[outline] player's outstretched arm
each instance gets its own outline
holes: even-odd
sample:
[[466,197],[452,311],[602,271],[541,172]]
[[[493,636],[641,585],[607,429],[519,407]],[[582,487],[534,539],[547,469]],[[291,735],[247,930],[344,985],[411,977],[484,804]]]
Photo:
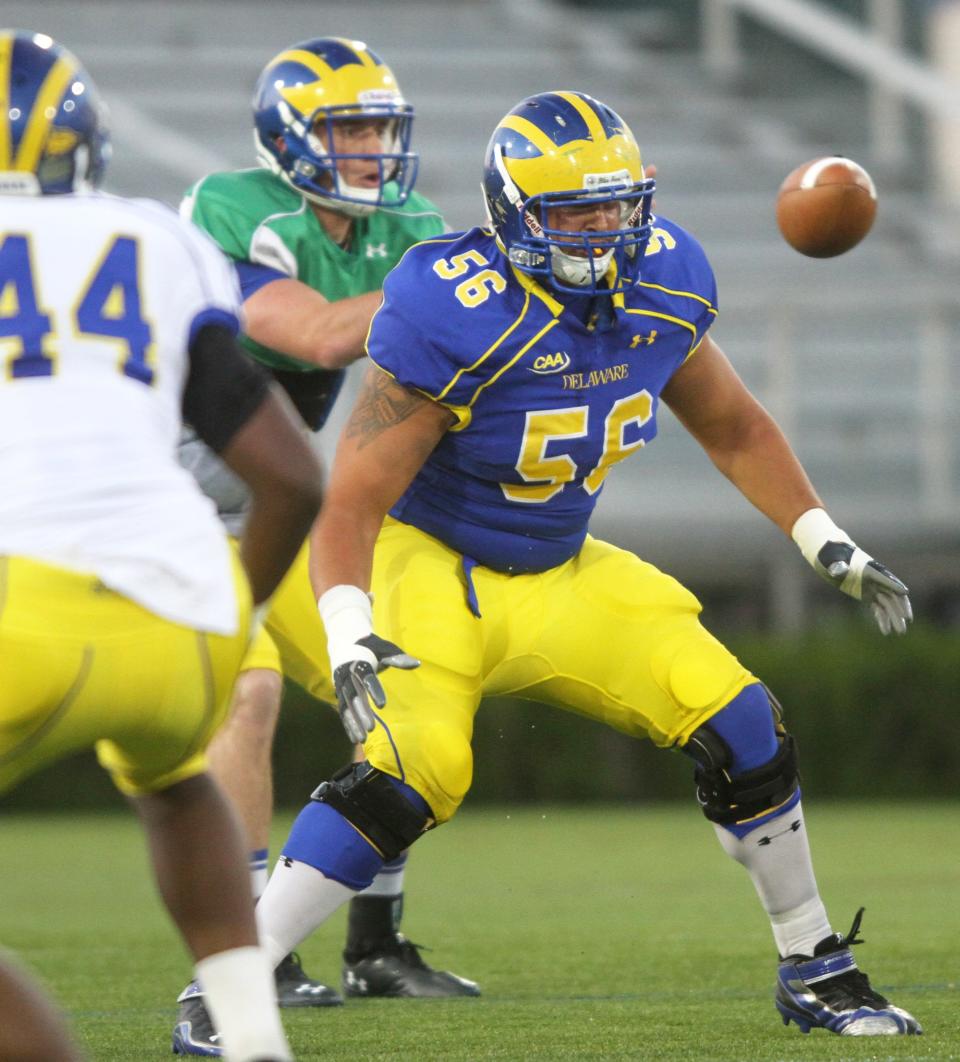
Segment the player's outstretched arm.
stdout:
[[419,663],[397,646],[374,634],[369,589],[374,545],[386,513],[414,478],[420,467],[454,421],[453,415],[442,406],[402,386],[375,366],[371,366],[339,441],[326,502],[311,537],[311,578],[328,639],[328,648],[343,726],[352,742],[361,743],[376,724],[373,707],[382,707],[386,699],[376,673],[387,666],[411,668]]
[[270,385],[267,375],[243,354],[231,333],[224,327],[211,326],[201,329],[190,348],[191,366],[183,401],[184,417],[202,438],[251,489],[251,507],[246,529],[241,541],[241,555],[250,583],[255,603],[261,603],[273,593],[306,538],[322,497],[322,469],[302,430],[300,419],[280,387]]
[[699,348],[674,375],[663,392],[663,398],[686,428],[697,440],[714,463],[755,506],[789,535],[794,522],[805,510],[822,505],[803,469],[778,425],[743,383],[717,344],[707,335]]
[[744,385],[717,344],[707,335],[697,352],[679,369],[662,393],[665,401],[708,454],[713,462],[756,507],[793,538],[814,570],[840,590],[869,605],[882,632],[904,633],[912,615],[907,589],[901,581],[852,542],[829,518],[795,454],[776,422]]
[[343,367],[364,356],[364,344],[372,317],[381,302],[381,291],[376,291],[331,302],[316,290],[296,279],[276,279],[260,288],[244,300],[246,334],[260,344],[321,368],[334,369]]

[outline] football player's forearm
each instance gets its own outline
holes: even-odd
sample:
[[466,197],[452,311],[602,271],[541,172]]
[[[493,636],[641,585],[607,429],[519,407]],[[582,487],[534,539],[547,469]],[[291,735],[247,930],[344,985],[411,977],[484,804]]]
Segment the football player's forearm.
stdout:
[[330,303],[317,292],[295,281],[280,281],[257,292],[245,302],[246,334],[257,343],[291,357],[325,369],[343,368],[365,355],[364,345],[372,316],[380,302],[381,296],[379,291]]
[[787,440],[772,418],[763,418],[756,421],[733,448],[710,452],[711,459],[750,502],[789,536],[793,524],[801,514],[811,508],[820,507],[822,503]]
[[349,506],[338,505],[335,500],[328,503],[314,527],[311,537],[309,569],[314,596],[318,599],[333,586],[346,584],[356,586],[367,592],[370,588],[373,550],[382,522],[382,515],[368,511],[360,512]]
[[241,542],[241,559],[248,576],[255,605],[268,599],[277,588],[303,544],[317,509],[317,500],[296,491],[278,489],[254,494]]

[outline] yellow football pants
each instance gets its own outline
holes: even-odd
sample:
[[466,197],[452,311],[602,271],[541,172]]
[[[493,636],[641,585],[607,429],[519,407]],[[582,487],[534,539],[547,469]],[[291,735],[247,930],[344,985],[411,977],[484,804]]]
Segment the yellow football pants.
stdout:
[[304,544],[271,600],[262,628],[254,638],[239,670],[267,669],[278,672],[296,683],[318,700],[335,706],[336,700],[331,675],[325,630],[319,615],[309,577],[308,562],[309,551],[308,544]]
[[371,764],[411,785],[428,801],[438,821],[450,819],[463,799],[472,780],[471,741],[474,717],[483,696],[513,694],[572,710],[634,736],[648,736],[658,746],[683,745],[692,732],[756,679],[699,623],[700,602],[676,581],[630,553],[589,537],[578,556],[548,572],[512,576],[477,567],[472,575],[481,617],[470,612],[460,555],[417,529],[387,518],[374,555],[374,630],[423,662],[413,671],[386,670],[381,676],[388,697],[382,720],[364,746]]
[[92,746],[120,790],[133,796],[158,791],[206,770],[205,748],[227,712],[231,689],[248,641],[251,603],[249,586],[236,557],[233,562],[240,617],[238,633],[228,637],[202,632],[163,619],[103,585],[96,576],[69,571],[21,557],[0,557],[0,794],[28,775],[59,759]]

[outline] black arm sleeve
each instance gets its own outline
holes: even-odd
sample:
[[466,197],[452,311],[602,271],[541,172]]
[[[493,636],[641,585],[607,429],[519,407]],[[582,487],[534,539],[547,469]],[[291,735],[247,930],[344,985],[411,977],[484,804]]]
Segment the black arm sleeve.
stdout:
[[226,447],[234,435],[257,410],[268,394],[270,382],[268,375],[244,354],[230,330],[222,325],[208,325],[198,331],[189,351],[190,368],[182,403],[183,417],[211,449],[218,453]]

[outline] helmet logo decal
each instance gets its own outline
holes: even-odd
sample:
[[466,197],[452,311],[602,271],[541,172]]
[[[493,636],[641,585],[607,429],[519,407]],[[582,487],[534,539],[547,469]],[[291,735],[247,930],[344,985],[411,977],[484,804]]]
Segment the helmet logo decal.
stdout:
[[545,234],[542,226],[538,220],[532,212],[527,209],[522,211],[524,221],[529,229],[536,237],[541,237]]
[[604,191],[617,186],[629,186],[634,182],[628,169],[622,169],[611,173],[587,173],[583,175],[583,189],[590,191]]
[[397,105],[401,105],[405,102],[397,90],[386,88],[381,89],[369,89],[358,92],[357,97],[358,102],[362,105],[375,105],[380,104]]

